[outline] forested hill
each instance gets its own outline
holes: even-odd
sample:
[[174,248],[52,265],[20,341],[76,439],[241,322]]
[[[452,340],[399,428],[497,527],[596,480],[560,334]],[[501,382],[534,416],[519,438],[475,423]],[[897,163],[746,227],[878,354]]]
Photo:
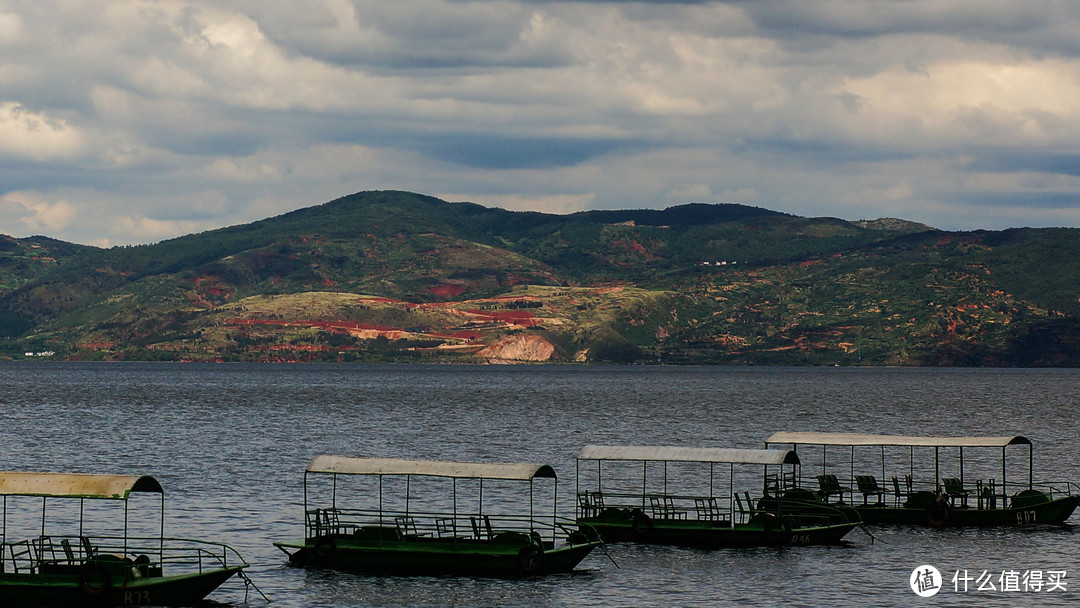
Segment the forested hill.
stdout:
[[1080,231],[1073,229],[1019,229],[1003,231],[947,232],[895,218],[851,222],[833,218],[804,218],[739,204],[688,204],[661,210],[608,210],[561,215],[508,211],[403,192],[363,192],[261,221],[177,238],[152,245],[97,250],[41,237],[26,239],[0,238],[0,343],[4,357],[92,360],[522,362],[609,362],[828,365],[974,365],[1073,366],[1080,364]]

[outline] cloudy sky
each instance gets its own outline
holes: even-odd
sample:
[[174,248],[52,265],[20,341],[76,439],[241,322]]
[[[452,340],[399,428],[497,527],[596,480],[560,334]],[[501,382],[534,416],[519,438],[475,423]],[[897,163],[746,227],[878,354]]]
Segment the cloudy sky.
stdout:
[[565,213],[584,209],[659,208],[689,202],[738,202],[801,215],[858,219],[900,217],[952,230],[1022,226],[1080,226],[1080,3],[1075,0],[772,0],[601,2],[406,0],[97,0],[0,0],[0,233],[16,236],[44,235],[99,246],[143,243],[268,217],[363,190],[398,189],[510,209]]

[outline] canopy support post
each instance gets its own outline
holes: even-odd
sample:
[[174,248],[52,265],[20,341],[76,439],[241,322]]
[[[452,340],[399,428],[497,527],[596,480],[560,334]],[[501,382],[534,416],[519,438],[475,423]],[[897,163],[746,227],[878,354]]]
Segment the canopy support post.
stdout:
[[909,446],[909,475],[913,480],[914,476],[914,446]]
[[42,499],[42,508],[41,529],[40,536],[45,536],[46,518],[46,504],[47,498],[43,496]]
[[1029,442],[1029,489],[1033,489],[1033,446]]
[[881,470],[883,484],[885,482],[886,472],[885,446],[883,444],[881,447],[881,465],[882,467]]
[[854,484],[854,455],[855,447],[851,445],[850,463],[849,480],[849,484]]
[[735,526],[735,513],[734,506],[735,502],[734,493],[734,484],[733,480],[734,474],[734,462],[729,465],[729,514],[730,526],[733,530]]
[[165,515],[164,511],[165,505],[164,492],[161,492],[160,497],[160,517],[159,548],[159,559],[164,559],[164,539],[165,519]]
[[558,497],[558,478],[556,477],[554,481],[553,496],[552,521],[552,542],[554,543],[556,539],[557,513]]
[[[1007,495],[1006,476],[1007,472],[1006,459],[1006,451],[1004,445],[1002,448],[1002,483],[1001,487],[1003,493]],[[1030,466],[1029,469],[1030,472]]]
[[964,478],[964,470],[963,449],[962,445],[959,449],[959,458],[960,476],[960,480],[961,486],[963,486]]
[[124,546],[122,555],[127,555],[128,551],[129,523],[129,505],[126,499],[124,502],[124,533],[123,544]]
[[643,459],[642,489],[641,506],[643,510],[646,505],[647,481],[647,469],[648,461]]
[[939,474],[940,469],[939,466],[939,447],[935,446],[935,474],[934,479],[935,487],[939,493],[941,489]]

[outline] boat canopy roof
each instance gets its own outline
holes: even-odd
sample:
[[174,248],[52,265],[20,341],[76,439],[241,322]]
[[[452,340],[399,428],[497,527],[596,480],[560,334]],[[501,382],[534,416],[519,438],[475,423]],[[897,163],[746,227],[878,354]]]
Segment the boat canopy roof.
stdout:
[[766,444],[778,443],[853,446],[916,446],[939,447],[1002,447],[1010,445],[1031,445],[1032,441],[1022,436],[991,436],[981,437],[977,436],[965,437],[877,435],[865,434],[806,432],[776,432],[767,439]]
[[126,500],[131,492],[142,492],[163,493],[163,488],[157,480],[150,476],[85,474],[42,472],[0,472],[0,496],[30,496]]
[[530,480],[534,478],[557,478],[554,470],[550,465],[534,463],[482,463],[354,457],[327,455],[316,455],[306,469],[310,473],[320,473],[366,475],[420,475],[456,478],[473,478],[515,480]]
[[774,465],[785,464],[801,464],[798,455],[792,450],[762,449],[700,448],[672,446],[610,446],[586,445],[578,454],[578,459],[595,460],[624,460],[721,463]]

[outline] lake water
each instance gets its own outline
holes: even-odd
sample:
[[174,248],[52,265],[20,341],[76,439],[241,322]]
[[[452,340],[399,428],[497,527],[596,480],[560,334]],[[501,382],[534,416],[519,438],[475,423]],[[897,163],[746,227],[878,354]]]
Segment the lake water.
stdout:
[[[252,564],[248,573],[277,606],[617,606],[1066,605],[1080,597],[1080,539],[1072,528],[986,529],[869,528],[851,533],[845,546],[701,551],[667,547],[612,545],[607,550],[618,566],[596,551],[572,574],[533,580],[493,580],[455,577],[379,577],[291,568],[271,542],[302,536],[302,471],[311,457],[320,453],[429,459],[548,462],[559,472],[564,516],[571,516],[576,452],[585,443],[760,448],[768,434],[781,430],[909,434],[1025,435],[1034,441],[1036,478],[1080,481],[1076,401],[1080,370],[631,367],[343,366],[11,363],[0,366],[0,469],[152,474],[166,487],[166,534],[228,542]],[[999,577],[1005,572],[1065,570],[1065,591],[1001,591]],[[907,584],[913,568],[932,563],[945,575],[944,590],[932,599],[917,598]],[[953,591],[952,574],[966,570],[973,578],[987,572],[998,590]],[[244,586],[234,579],[209,597],[218,604],[243,604]],[[254,593],[247,605],[263,605]]]

